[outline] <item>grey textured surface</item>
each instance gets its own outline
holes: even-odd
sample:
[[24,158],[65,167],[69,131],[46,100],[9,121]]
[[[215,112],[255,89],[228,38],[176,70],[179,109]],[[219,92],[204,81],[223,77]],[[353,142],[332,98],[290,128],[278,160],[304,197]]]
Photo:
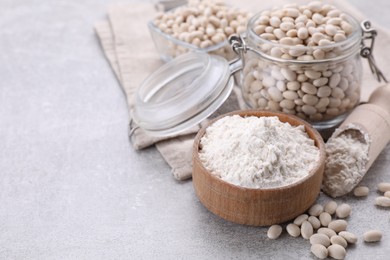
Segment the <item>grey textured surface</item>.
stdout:
[[[124,96],[101,50],[93,30],[93,24],[104,17],[108,4],[115,1],[91,0],[56,1],[0,0],[0,259],[206,259],[314,259],[310,252],[309,243],[301,238],[294,239],[285,234],[277,241],[266,240],[266,229],[237,225],[223,220],[207,211],[196,198],[191,181],[181,183],[174,180],[168,167],[153,147],[137,153],[129,145],[127,135],[128,115]],[[371,188],[370,197],[363,199],[346,197],[337,201],[350,203],[353,207],[349,230],[360,235],[367,229],[376,228],[385,233],[382,243],[366,245],[360,240],[358,244],[348,249],[347,259],[390,259],[390,235],[389,210],[376,209],[373,205],[376,184],[381,181],[390,181],[390,146],[388,145],[363,181]],[[389,3],[384,0],[372,2],[351,1],[372,19],[389,28],[390,18],[386,14],[390,9]],[[319,202],[328,201],[327,196],[321,195]]]

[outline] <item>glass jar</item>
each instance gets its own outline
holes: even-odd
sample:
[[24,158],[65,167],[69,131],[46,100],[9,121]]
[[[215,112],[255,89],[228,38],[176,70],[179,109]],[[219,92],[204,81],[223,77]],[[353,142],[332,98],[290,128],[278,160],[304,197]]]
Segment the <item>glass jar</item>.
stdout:
[[[342,121],[353,108],[359,103],[362,71],[360,56],[367,59],[371,69],[379,81],[386,79],[375,64],[372,55],[376,33],[369,21],[362,22],[360,28],[357,21],[351,17],[347,17],[354,30],[347,39],[327,46],[315,47],[282,45],[259,37],[252,29],[259,15],[254,15],[248,26],[246,36],[233,36],[229,38],[230,47],[239,57],[234,60],[228,61],[220,56],[199,52],[191,52],[180,56],[165,64],[147,78],[138,88],[134,105],[131,111],[130,136],[139,127],[152,136],[173,136],[184,131],[202,121],[212,114],[223,104],[230,94],[234,84],[232,74],[241,87],[244,100],[249,108],[256,109],[280,111],[298,116],[308,121],[324,134]],[[370,45],[364,44],[368,40],[372,41]]]
[[245,51],[240,53],[243,64],[241,79],[241,85],[243,97],[249,108],[278,111],[296,115],[308,121],[318,129],[323,129],[332,127],[343,121],[349,112],[359,103],[362,74],[362,66],[360,56],[362,33],[358,22],[354,18],[347,16],[348,22],[353,26],[353,31],[346,40],[323,46],[310,47],[306,46],[285,45],[262,38],[255,33],[256,22],[261,14],[258,14],[251,18],[248,25],[246,36],[241,44],[245,44]]

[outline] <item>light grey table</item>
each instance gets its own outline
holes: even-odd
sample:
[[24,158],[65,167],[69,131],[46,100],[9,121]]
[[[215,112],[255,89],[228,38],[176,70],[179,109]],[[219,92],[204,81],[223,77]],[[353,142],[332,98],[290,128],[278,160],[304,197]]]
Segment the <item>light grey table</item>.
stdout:
[[[313,259],[308,242],[299,237],[294,239],[285,234],[278,240],[272,242],[266,238],[266,228],[249,227],[226,222],[205,209],[195,196],[191,181],[178,182],[173,179],[169,168],[153,147],[137,153],[130,146],[127,135],[128,113],[124,96],[101,50],[93,29],[93,24],[105,17],[107,5],[115,1],[93,0],[74,1],[62,0],[51,1],[25,0],[0,0],[0,259]],[[377,228],[384,232],[383,242],[366,246],[362,241],[348,249],[348,259],[390,259],[390,234],[389,211],[375,208],[372,201],[376,197],[375,186],[379,181],[390,180],[390,146],[386,147],[364,181],[372,190],[368,198],[359,200],[352,197],[346,197],[337,201],[350,203],[353,207],[349,230],[361,235],[366,229]],[[376,1],[359,1],[352,2],[371,19],[390,27],[390,6],[386,0]],[[328,197],[321,195],[320,202],[328,201]]]

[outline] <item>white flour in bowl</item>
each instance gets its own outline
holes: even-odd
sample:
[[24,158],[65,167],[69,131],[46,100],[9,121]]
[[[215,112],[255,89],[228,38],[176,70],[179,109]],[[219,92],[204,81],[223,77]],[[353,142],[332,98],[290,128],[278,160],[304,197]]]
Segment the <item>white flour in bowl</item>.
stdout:
[[201,138],[200,145],[200,158],[207,170],[219,177],[223,180],[232,184],[249,188],[271,188],[283,186],[293,183],[307,176],[311,169],[313,169],[319,159],[319,149],[315,146],[314,142],[307,134],[303,126],[292,126],[288,123],[283,123],[276,117],[242,117],[236,115],[232,116],[227,116],[215,122],[207,128],[205,135]]

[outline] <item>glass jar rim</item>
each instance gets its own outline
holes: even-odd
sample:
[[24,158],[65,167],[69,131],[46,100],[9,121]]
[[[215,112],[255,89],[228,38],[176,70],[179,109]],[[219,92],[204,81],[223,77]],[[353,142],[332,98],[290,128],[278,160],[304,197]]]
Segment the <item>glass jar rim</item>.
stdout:
[[[359,23],[354,17],[344,12],[347,18],[348,22],[350,22],[353,27],[353,33],[344,40],[327,45],[323,46],[301,46],[281,44],[281,43],[265,39],[256,34],[254,30],[254,24],[262,14],[262,11],[252,16],[248,23],[247,30],[246,38],[254,39],[257,43],[262,44],[267,44],[273,47],[277,47],[290,50],[312,51],[319,50],[325,50],[331,48],[341,48],[347,44],[351,47],[356,47],[352,49],[351,54],[355,54],[355,49],[360,48],[361,38],[362,31],[361,31]],[[268,55],[262,51],[256,48],[256,50],[268,57],[267,58],[271,60],[275,60],[289,62],[307,63],[318,62],[322,62],[335,59],[334,58],[324,59],[319,59],[307,61],[299,60],[292,60],[280,58]],[[350,56],[348,55],[342,55],[345,56]]]

